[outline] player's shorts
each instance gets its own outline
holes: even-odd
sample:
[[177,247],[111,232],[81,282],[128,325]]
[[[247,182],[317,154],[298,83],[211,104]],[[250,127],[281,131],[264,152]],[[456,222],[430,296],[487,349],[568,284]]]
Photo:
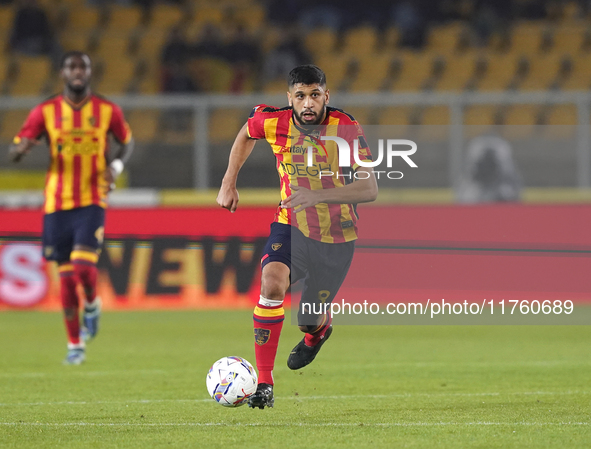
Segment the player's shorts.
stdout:
[[[310,304],[306,310],[320,310],[319,304],[330,304],[336,295],[346,276],[352,261],[355,245],[354,241],[342,243],[325,243],[306,237],[296,228],[290,225],[279,223],[271,223],[271,232],[264,249],[261,264],[263,268],[267,264],[274,261],[283,263],[290,268],[290,280],[292,284],[303,279],[303,286],[298,315],[298,325],[313,325],[317,323],[317,317],[303,314],[304,305]],[[316,309],[312,306],[316,304]]]
[[42,240],[44,258],[48,261],[66,262],[70,260],[70,255],[75,245],[82,245],[93,248],[98,250],[102,244],[104,232],[105,211],[102,207],[95,205],[63,211],[53,212],[44,216],[44,222]]

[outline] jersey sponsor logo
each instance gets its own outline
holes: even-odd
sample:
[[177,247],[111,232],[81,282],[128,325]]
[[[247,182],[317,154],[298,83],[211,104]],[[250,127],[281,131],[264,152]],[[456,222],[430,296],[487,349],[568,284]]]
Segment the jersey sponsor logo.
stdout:
[[341,222],[341,228],[344,229],[348,228],[353,227],[353,221],[351,220],[347,220],[349,221],[345,221]]
[[271,247],[275,251],[279,250],[282,246],[282,243],[273,243]]
[[271,330],[259,328],[255,328],[254,331],[255,343],[260,346],[266,344],[269,340],[271,332]]
[[306,177],[310,176],[314,177],[318,176],[322,172],[332,172],[331,164],[325,163],[320,163],[309,166],[305,163],[297,163],[295,164],[291,163],[281,162],[281,166],[284,172],[291,176],[295,175],[298,176]]

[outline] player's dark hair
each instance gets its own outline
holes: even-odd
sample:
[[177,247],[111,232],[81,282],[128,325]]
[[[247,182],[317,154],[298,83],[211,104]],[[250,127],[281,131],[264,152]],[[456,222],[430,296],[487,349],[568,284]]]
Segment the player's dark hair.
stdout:
[[311,64],[307,64],[296,67],[292,69],[288,76],[288,85],[290,88],[297,84],[302,84],[307,85],[318,84],[322,86],[326,86],[326,75],[320,68],[315,65]]
[[64,66],[68,58],[73,57],[81,57],[81,58],[85,56],[91,61],[91,60],[90,56],[86,53],[81,51],[73,50],[74,51],[69,51],[63,54],[60,61],[60,68],[64,68]]

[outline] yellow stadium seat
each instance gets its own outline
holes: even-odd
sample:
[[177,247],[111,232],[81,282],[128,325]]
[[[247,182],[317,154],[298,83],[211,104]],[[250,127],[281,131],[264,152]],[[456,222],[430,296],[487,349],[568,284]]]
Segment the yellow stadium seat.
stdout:
[[10,6],[6,5],[2,5],[0,8],[0,43],[4,38],[8,39],[8,34],[12,28],[13,24],[14,16],[14,8]]
[[243,26],[250,32],[254,32],[263,28],[266,14],[265,9],[259,4],[255,3],[250,5],[242,5],[231,11],[228,20],[235,23]]
[[392,59],[392,55],[388,52],[377,54],[367,53],[366,55],[359,58],[359,70],[356,78],[350,87],[349,91],[354,92],[374,92],[380,89],[387,75]]
[[465,27],[464,23],[460,22],[453,22],[448,24],[432,27],[429,32],[427,47],[432,51],[438,53],[447,54],[452,53],[457,50],[461,35]]
[[155,140],[159,127],[159,121],[160,111],[154,110],[132,110],[126,117],[133,134],[134,139],[139,142],[150,142]]
[[167,30],[178,24],[184,17],[183,11],[179,7],[166,4],[157,4],[152,7],[149,28],[151,32],[156,29]]
[[67,30],[60,34],[60,43],[65,51],[71,51],[73,50],[86,51],[88,48],[90,33],[80,29],[72,31]]
[[395,125],[402,126],[410,124],[410,116],[412,112],[412,107],[406,106],[396,106],[382,109],[378,116],[378,123],[381,125]]
[[0,112],[0,142],[11,142],[16,135],[18,134],[28,115],[29,111],[27,110],[10,110],[6,111]]
[[501,130],[504,136],[505,137],[511,140],[516,139],[526,138],[534,134],[538,123],[538,114],[540,111],[540,105],[513,105],[508,107],[506,112],[504,115],[504,125]]
[[354,56],[361,57],[368,54],[372,54],[376,49],[378,41],[377,30],[373,27],[363,26],[352,29],[348,31],[344,38],[344,43],[342,49],[343,52]]
[[135,73],[136,63],[128,58],[118,59],[112,58],[106,61],[103,74],[98,86],[99,93],[107,95],[113,95],[122,94],[127,91]]
[[137,52],[137,56],[145,58],[153,62],[159,61],[169,32],[162,29],[150,29],[139,38],[139,43]]
[[464,90],[468,82],[470,81],[474,74],[477,57],[474,53],[470,52],[470,53],[452,55],[452,53],[445,58],[446,63],[444,71],[441,77],[437,82],[435,86],[435,90],[440,91],[459,91]]
[[0,52],[0,92],[1,92],[5,82],[8,75],[8,73],[9,63],[4,54]]
[[493,53],[488,56],[487,61],[487,68],[485,73],[482,78],[478,83],[478,89],[483,91],[500,90],[505,90],[516,73],[518,61],[520,57],[514,54],[501,54],[501,55]]
[[161,77],[160,66],[159,62],[151,62],[144,59],[144,72],[140,72],[139,74],[141,78],[137,86],[137,92],[143,94],[155,94],[161,91]]
[[510,51],[515,54],[529,54],[539,52],[542,42],[542,37],[545,25],[540,21],[529,21],[527,22],[520,22],[514,25],[511,35],[511,44]]
[[579,24],[564,24],[554,29],[553,38],[553,46],[552,48],[553,52],[568,54],[575,54],[580,51],[585,38],[586,26]]
[[405,51],[399,54],[402,60],[402,68],[399,77],[394,81],[393,88],[394,91],[413,91],[420,90],[425,82],[431,76],[433,65],[433,55],[428,52],[417,53]]
[[470,126],[480,126],[484,125],[488,126],[497,124],[496,119],[498,110],[498,106],[492,105],[476,105],[465,108],[464,113],[464,124]]
[[573,58],[573,66],[571,74],[562,85],[561,88],[565,90],[586,90],[591,88],[591,58],[586,56],[582,56],[577,58]]
[[107,25],[107,28],[112,31],[117,31],[121,32],[130,31],[134,29],[140,25],[142,18],[142,10],[137,6],[124,6],[114,5],[109,8],[109,17]]
[[81,30],[86,31],[94,29],[99,25],[101,15],[99,10],[96,8],[83,6],[80,4],[75,7],[69,8],[68,17],[68,31],[77,30]]
[[347,55],[337,55],[333,54],[331,55],[324,55],[318,59],[318,66],[322,68],[326,75],[328,87],[336,90],[343,80],[346,75],[348,65],[352,59]]
[[398,44],[400,37],[400,33],[398,29],[394,27],[389,27],[385,32],[378,43],[384,50],[391,50],[396,48]]
[[93,54],[106,61],[114,58],[121,59],[127,57],[129,45],[129,39],[126,33],[111,32],[105,34],[101,37],[97,47]]
[[450,112],[448,106],[432,106],[424,109],[421,116],[421,125],[448,125],[450,122]]
[[315,29],[305,35],[305,45],[309,52],[316,57],[321,57],[331,53],[334,51],[337,39],[336,33],[332,29],[326,28],[318,28],[320,29]]
[[209,136],[212,143],[217,143],[232,142],[235,138],[238,132],[242,127],[246,121],[248,114],[242,110],[234,108],[216,108],[210,116],[209,127],[210,134]]
[[555,80],[559,70],[562,55],[554,53],[543,55],[532,55],[529,59],[529,69],[527,77],[518,87],[521,90],[546,90],[550,88],[553,81]]
[[10,87],[10,92],[12,96],[33,95],[38,95],[43,92],[51,72],[51,60],[47,57],[38,57],[18,56],[16,60],[18,65],[18,76],[16,80]]
[[578,121],[577,115],[577,110],[576,106],[572,105],[557,105],[552,107],[546,117],[546,125],[577,125]]
[[218,25],[222,24],[224,17],[224,13],[222,9],[218,6],[204,6],[206,7],[201,7],[196,10],[191,22],[196,25],[200,26],[207,23],[210,23]]
[[263,87],[263,92],[270,94],[281,94],[287,92],[287,84],[285,79],[275,79],[277,80],[272,80],[266,83]]

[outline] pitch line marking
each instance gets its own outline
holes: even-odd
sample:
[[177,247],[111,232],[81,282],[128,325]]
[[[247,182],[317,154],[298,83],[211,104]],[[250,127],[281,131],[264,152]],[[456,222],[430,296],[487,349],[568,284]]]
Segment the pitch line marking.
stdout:
[[[407,393],[384,395],[338,395],[316,396],[278,396],[277,399],[286,401],[294,399],[298,401],[307,400],[345,399],[366,398],[378,399],[401,398],[424,397],[447,397],[451,396],[464,397],[477,397],[488,396],[496,397],[512,395],[513,396],[525,395],[523,396],[542,395],[589,395],[591,392],[585,391],[576,391],[554,392],[535,391],[531,392],[512,392],[502,393],[498,392],[478,393]],[[66,405],[118,404],[141,404],[162,403],[167,402],[178,403],[185,402],[189,403],[214,402],[209,398],[204,399],[138,399],[115,401],[68,401],[46,402],[10,403],[0,403],[1,407],[19,406]]]
[[355,423],[218,423],[201,423],[197,422],[177,423],[96,423],[81,422],[61,423],[18,422],[0,422],[0,426],[15,426],[64,427],[82,427],[86,426],[95,427],[331,427],[414,427],[449,426],[534,426],[542,427],[545,426],[588,426],[589,422],[437,422],[433,423],[425,422],[411,422],[407,423],[403,422],[385,423],[365,423],[361,422]]

